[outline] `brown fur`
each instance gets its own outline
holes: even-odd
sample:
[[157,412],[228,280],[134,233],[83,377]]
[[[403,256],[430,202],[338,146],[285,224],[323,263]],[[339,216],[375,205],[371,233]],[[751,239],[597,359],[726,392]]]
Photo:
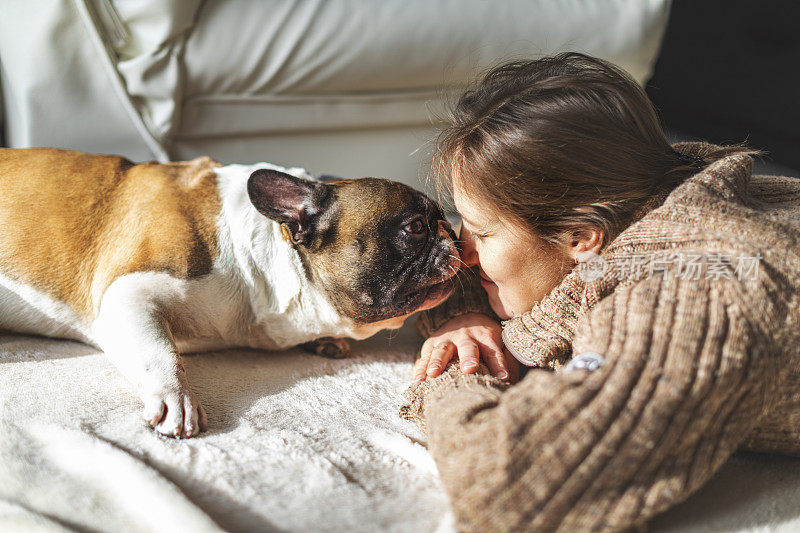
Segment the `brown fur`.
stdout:
[[216,220],[221,208],[213,168],[220,165],[208,158],[168,164],[149,163],[135,164],[121,157],[93,155],[57,149],[0,149],[0,273],[33,287],[58,300],[64,301],[88,320],[96,315],[104,291],[116,278],[129,273],[144,271],[162,271],[181,278],[192,278],[208,273],[218,253]]
[[[313,272],[320,280],[337,310],[345,316],[353,318],[360,323],[372,323],[372,320],[362,320],[363,304],[353,301],[344,289],[352,283],[353,269],[343,269],[340,265],[351,265],[356,269],[376,264],[379,257],[384,251],[375,239],[386,219],[396,216],[398,208],[408,204],[415,191],[407,186],[381,178],[363,178],[337,181],[327,184],[334,189],[337,202],[343,211],[346,205],[347,216],[328,221],[333,227],[333,237],[325,236],[328,232],[320,232],[310,247],[312,251],[321,250],[325,245],[325,253],[312,253],[307,259],[313,266]],[[396,327],[397,318],[375,323],[387,327]]]

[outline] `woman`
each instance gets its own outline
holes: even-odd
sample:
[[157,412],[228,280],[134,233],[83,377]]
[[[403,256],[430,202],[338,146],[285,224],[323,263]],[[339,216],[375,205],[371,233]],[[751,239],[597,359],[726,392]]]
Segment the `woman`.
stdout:
[[[436,180],[450,190],[463,222],[460,238],[466,274],[464,289],[422,316],[418,326],[427,335],[402,415],[423,424],[462,531],[620,530],[637,525],[692,493],[737,449],[800,453],[800,359],[797,324],[800,318],[800,179],[752,175],[752,152],[740,146],[721,147],[703,143],[668,144],[645,93],[628,75],[604,61],[572,53],[534,61],[513,63],[495,69],[461,97],[454,111],[453,125],[443,133],[436,157]],[[513,387],[518,362],[533,368]]]

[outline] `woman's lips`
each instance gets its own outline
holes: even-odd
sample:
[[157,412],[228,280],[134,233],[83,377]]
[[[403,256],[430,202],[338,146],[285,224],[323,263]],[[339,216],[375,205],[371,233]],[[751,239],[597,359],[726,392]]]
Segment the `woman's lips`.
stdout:
[[487,278],[488,277],[485,277],[483,273],[480,273],[481,281],[481,285],[495,285],[495,283]]

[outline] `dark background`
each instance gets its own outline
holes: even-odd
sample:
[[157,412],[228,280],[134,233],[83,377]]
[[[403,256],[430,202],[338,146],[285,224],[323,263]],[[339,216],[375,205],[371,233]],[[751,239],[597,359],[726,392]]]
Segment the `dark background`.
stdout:
[[800,102],[800,2],[787,0],[779,1],[729,0],[725,1],[677,0],[672,5],[669,21],[653,77],[648,84],[647,92],[661,114],[667,130],[677,139],[702,139],[721,144],[742,142],[767,152],[761,168],[778,164],[789,168],[767,169],[800,176]]

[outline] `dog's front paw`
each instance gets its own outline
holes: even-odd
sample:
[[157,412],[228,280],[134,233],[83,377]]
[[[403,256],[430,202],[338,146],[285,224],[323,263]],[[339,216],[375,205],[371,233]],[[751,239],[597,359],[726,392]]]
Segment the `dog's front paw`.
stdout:
[[143,417],[147,423],[162,435],[179,438],[196,436],[207,428],[207,416],[197,397],[187,388],[181,387],[173,390],[163,391],[141,395],[144,403]]
[[340,359],[347,357],[351,351],[348,342],[343,338],[323,337],[300,345],[303,349],[324,357]]

